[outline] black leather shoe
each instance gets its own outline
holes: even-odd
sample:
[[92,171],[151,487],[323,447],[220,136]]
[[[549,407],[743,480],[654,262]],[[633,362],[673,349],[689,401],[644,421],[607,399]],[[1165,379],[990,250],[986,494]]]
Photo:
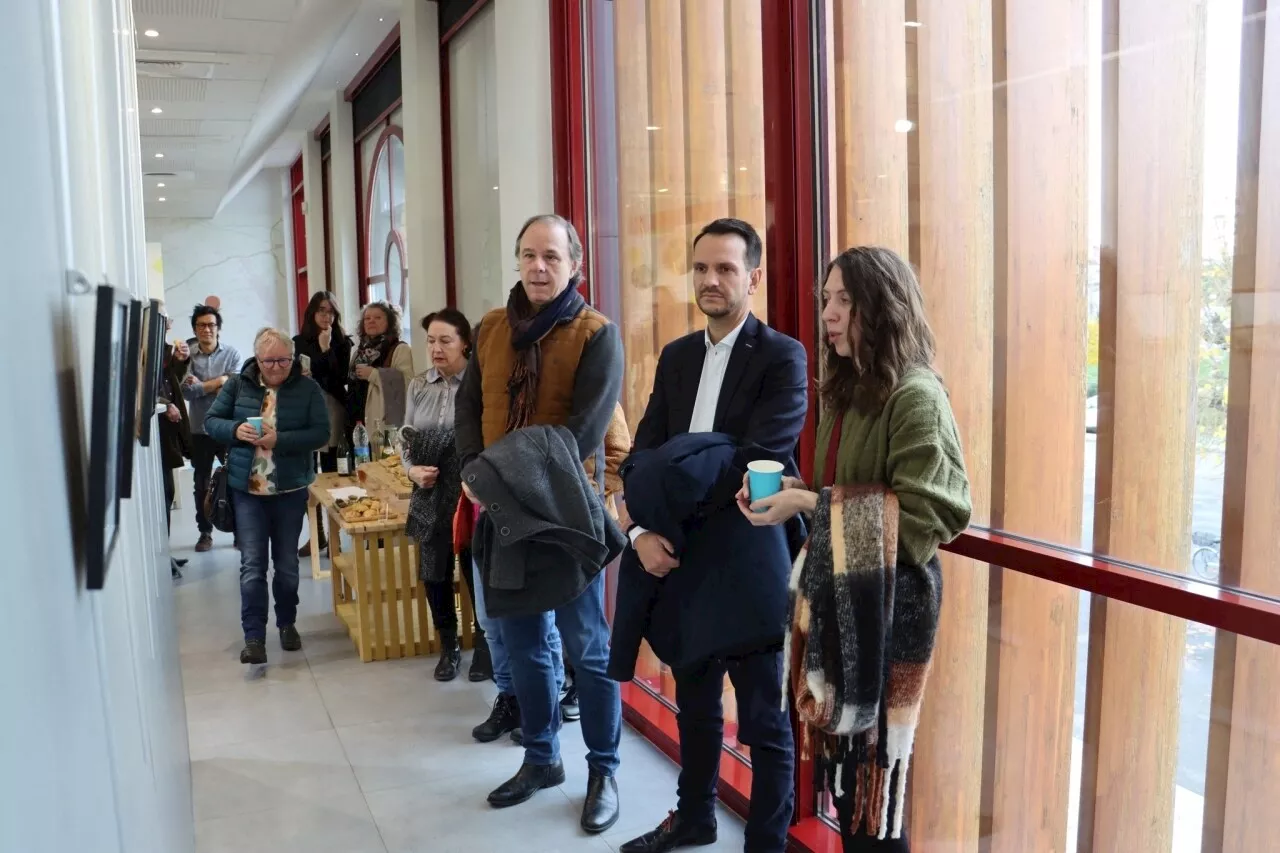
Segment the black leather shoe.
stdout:
[[567,688],[561,697],[559,703],[563,722],[575,722],[580,720],[580,710],[577,686],[573,682],[569,682]]
[[586,798],[584,804],[581,822],[582,829],[588,833],[596,834],[606,831],[616,823],[620,815],[620,806],[617,785],[614,777],[604,775],[592,770],[589,774]]
[[262,640],[254,639],[247,639],[245,645],[240,654],[240,663],[245,664],[257,665],[267,663],[267,655],[265,644]]
[[445,682],[454,680],[457,676],[461,661],[461,652],[456,635],[454,636],[442,635],[442,648],[440,658],[434,671],[434,680]]
[[513,777],[488,795],[488,803],[495,808],[505,808],[525,802],[540,790],[563,784],[566,778],[562,762],[558,761],[554,765],[541,766],[525,763]]
[[474,649],[468,677],[471,682],[482,682],[493,678],[492,664],[490,650],[483,633],[476,633],[474,637]]
[[619,848],[619,853],[663,853],[685,846],[704,846],[714,844],[717,840],[717,827],[713,817],[710,825],[692,825],[682,820],[678,812],[672,811],[656,829],[623,844]]
[[495,701],[489,717],[482,723],[472,729],[472,736],[478,741],[484,743],[490,742],[515,729],[520,727],[520,713],[518,703],[514,695],[499,694]]
[[282,649],[286,651],[299,651],[302,647],[302,642],[299,633],[294,625],[287,625],[280,629],[280,638]]

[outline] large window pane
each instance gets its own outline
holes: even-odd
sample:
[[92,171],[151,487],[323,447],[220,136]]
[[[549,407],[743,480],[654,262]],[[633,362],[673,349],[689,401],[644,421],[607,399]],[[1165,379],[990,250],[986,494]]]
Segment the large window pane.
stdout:
[[494,4],[487,4],[449,43],[449,99],[451,144],[454,275],[457,307],[476,324],[488,310],[505,304],[507,290],[518,279],[512,248],[501,246],[497,133],[496,16]]
[[[627,355],[623,400],[629,424],[639,423],[652,387],[658,355],[667,343],[706,325],[696,305],[691,282],[691,244],[700,227],[717,218],[732,216],[751,222],[762,235],[766,232],[764,134],[761,5],[750,1],[619,0],[591,3],[597,55],[591,58],[597,81],[592,144],[594,169],[593,276],[598,301],[622,327]],[[639,680],[673,704],[675,680],[646,647],[638,670]],[[747,755],[736,739],[736,711],[731,687],[725,682],[726,744]],[[754,296],[754,311],[766,321],[767,281]]]
[[[1280,269],[1266,236],[1275,232],[1280,186],[1280,38],[1256,0],[1056,0],[1050,3],[826,0],[821,22],[822,128],[830,255],[857,244],[888,244],[917,267],[938,341],[938,358],[966,444],[977,525],[1275,597],[1280,586],[1274,555],[1280,526],[1280,350],[1274,301]],[[975,839],[988,827],[993,851],[1075,849],[1077,827],[1088,849],[1191,850],[1227,848],[1256,833],[1229,792],[1251,803],[1273,784],[1262,762],[1280,760],[1271,738],[1250,742],[1251,757],[1232,750],[1236,735],[1211,736],[1210,707],[1246,707],[1274,729],[1252,694],[1232,686],[1241,675],[1279,677],[1274,660],[1175,619],[1124,605],[1089,608],[1074,592],[1009,572],[989,578],[969,561],[946,558],[948,586],[936,668],[918,742],[912,818],[922,843]],[[1075,778],[1050,771],[1074,737],[1092,745]],[[1143,720],[1117,713],[1137,692],[1146,704]]]

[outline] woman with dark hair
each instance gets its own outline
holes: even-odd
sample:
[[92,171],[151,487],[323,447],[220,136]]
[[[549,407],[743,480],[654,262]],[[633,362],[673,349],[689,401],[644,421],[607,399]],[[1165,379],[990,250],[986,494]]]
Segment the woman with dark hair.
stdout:
[[351,424],[362,422],[372,432],[388,424],[402,425],[405,412],[405,395],[408,384],[414,376],[412,348],[400,339],[401,322],[399,309],[384,300],[365,305],[362,311],[358,341],[351,358],[348,411]]
[[[406,395],[403,460],[408,474],[415,485],[406,532],[419,543],[419,574],[424,583],[432,617],[442,643],[441,656],[433,675],[438,681],[450,681],[456,677],[461,660],[454,592],[455,563],[454,520],[461,494],[461,484],[454,444],[454,403],[472,351],[471,326],[462,313],[448,307],[422,318],[430,367],[410,381]],[[475,630],[476,641],[470,675],[472,681],[484,681],[492,675],[484,635],[477,622]],[[469,542],[461,555],[465,566],[470,567]],[[474,588],[467,577],[467,587],[475,611]]]
[[[810,517],[812,534],[794,568],[791,582],[796,608],[786,639],[784,666],[798,717],[809,730],[823,785],[835,799],[845,851],[909,851],[903,827],[908,764],[937,629],[943,587],[937,550],[962,532],[970,521],[971,500],[960,438],[945,386],[933,368],[935,346],[918,280],[908,264],[888,249],[856,246],[829,263],[822,293],[822,318],[826,331],[826,368],[814,468],[817,492],[795,478],[784,478],[782,491],[751,503],[747,483],[738,497],[742,511],[754,525],[780,524],[801,511]],[[808,635],[810,626],[817,632],[833,625],[841,642]],[[855,611],[836,602],[849,600],[869,603]]]
[[[300,333],[292,338],[300,361],[305,355],[305,371],[321,388],[329,417],[330,429],[329,441],[319,454],[319,471],[329,473],[336,472],[339,447],[344,443],[349,428],[347,422],[347,388],[351,354],[351,342],[343,329],[336,298],[331,292],[315,293],[310,300],[302,321]],[[322,551],[328,548],[323,524],[323,513],[318,509],[312,523],[317,546]],[[300,557],[310,557],[312,544],[309,540],[298,553]]]

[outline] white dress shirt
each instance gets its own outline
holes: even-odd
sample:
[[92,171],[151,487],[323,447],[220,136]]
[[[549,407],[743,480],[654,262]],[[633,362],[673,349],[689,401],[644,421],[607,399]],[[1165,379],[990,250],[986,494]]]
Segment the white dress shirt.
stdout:
[[[714,420],[723,383],[733,348],[746,321],[745,316],[740,323],[717,343],[713,344],[708,331],[704,331],[705,354],[697,393],[688,433],[712,432],[714,428]],[[636,525],[628,532],[633,545],[638,537],[649,531]]]

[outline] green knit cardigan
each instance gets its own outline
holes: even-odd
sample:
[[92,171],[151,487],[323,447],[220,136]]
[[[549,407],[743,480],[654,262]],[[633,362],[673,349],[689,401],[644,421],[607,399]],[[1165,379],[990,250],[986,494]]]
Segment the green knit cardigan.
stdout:
[[[835,485],[881,483],[896,494],[900,505],[898,560],[921,567],[934,557],[940,545],[954,540],[969,524],[972,509],[969,484],[958,430],[945,387],[931,369],[914,369],[905,375],[878,414],[864,415],[851,407],[845,414],[836,458]],[[817,488],[827,482],[825,465],[837,414],[827,411],[820,420],[814,469]]]

